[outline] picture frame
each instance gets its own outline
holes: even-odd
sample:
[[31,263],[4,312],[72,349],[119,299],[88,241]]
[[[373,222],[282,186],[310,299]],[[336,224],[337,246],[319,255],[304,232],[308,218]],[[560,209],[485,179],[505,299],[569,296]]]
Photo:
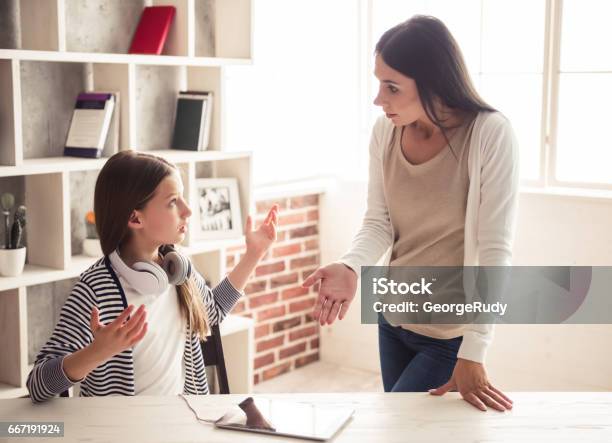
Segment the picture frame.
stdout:
[[235,238],[243,235],[242,218],[238,182],[237,178],[203,178],[195,180],[196,205],[194,213],[196,218],[194,236],[196,240],[205,240]]

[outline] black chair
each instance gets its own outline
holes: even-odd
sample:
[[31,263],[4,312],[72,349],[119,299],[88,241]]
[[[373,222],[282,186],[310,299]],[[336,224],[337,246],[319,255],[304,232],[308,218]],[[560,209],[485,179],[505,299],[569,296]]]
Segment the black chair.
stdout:
[[[218,323],[211,328],[211,335],[207,337],[207,340],[200,342],[205,364],[207,367],[212,366],[216,367],[217,382],[218,382],[220,394],[228,394],[230,393],[226,367],[225,362],[220,332]],[[60,397],[69,397],[69,391],[67,390],[60,393]]]

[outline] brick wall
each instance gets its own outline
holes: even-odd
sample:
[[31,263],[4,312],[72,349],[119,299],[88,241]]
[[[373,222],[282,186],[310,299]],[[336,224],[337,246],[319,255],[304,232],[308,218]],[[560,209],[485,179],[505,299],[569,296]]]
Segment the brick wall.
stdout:
[[[271,206],[276,203],[280,206],[278,238],[256,269],[245,289],[246,297],[237,304],[232,313],[255,318],[255,334],[254,384],[259,383],[318,360],[319,356],[319,326],[311,316],[317,295],[317,286],[309,289],[301,287],[302,281],[320,265],[318,222],[319,216],[318,195],[301,196],[256,202],[255,226],[259,226]],[[227,267],[231,270],[244,251],[244,246],[227,249]]]

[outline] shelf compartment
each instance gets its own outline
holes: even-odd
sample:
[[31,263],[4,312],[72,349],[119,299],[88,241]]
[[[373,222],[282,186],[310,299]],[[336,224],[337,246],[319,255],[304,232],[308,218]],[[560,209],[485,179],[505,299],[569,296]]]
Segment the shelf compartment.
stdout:
[[12,358],[0,358],[0,397],[24,386],[27,375],[27,344],[27,319],[26,296],[25,288],[15,288],[0,292],[0,347],[4,356],[12,356]]
[[26,370],[28,371],[33,364],[40,350],[48,340],[59,320],[61,309],[71,292],[78,278],[69,278],[28,287],[26,296],[27,304],[27,346],[23,348],[27,350],[27,361]]
[[66,51],[98,53],[127,53],[133,36],[139,22],[144,6],[144,0],[63,0],[64,4],[65,32]]
[[174,126],[174,118],[178,92],[186,87],[184,80],[184,70],[178,67],[162,66],[137,66],[135,73],[135,118],[134,133],[132,137],[132,148],[144,151],[166,149],[170,148]]
[[23,157],[22,148],[21,99],[20,62],[17,60],[0,60],[0,95],[4,98],[0,103],[0,165],[20,165]]
[[203,0],[196,1],[194,13],[195,21],[195,57],[209,56],[250,59],[252,55],[252,0]]
[[93,211],[94,207],[94,196],[95,186],[99,173],[98,169],[88,171],[75,171],[69,173],[70,218],[70,229],[71,257],[83,255],[82,241],[87,237],[85,218],[88,211]]
[[86,72],[84,64],[72,63],[21,62],[21,86],[22,94],[21,98],[22,114],[23,152],[24,159],[52,157],[63,155],[64,147],[74,108],[77,95],[86,89]]
[[25,204],[27,208],[26,238],[27,256],[27,264],[56,269],[65,270],[70,262],[70,238],[69,225],[70,197],[68,191],[68,172],[59,172],[57,173],[25,176]]
[[36,0],[20,0],[19,6],[20,12],[21,36],[21,47],[26,49],[35,50],[43,50],[56,51],[65,49],[64,20],[63,22],[64,0],[48,0],[44,1]]

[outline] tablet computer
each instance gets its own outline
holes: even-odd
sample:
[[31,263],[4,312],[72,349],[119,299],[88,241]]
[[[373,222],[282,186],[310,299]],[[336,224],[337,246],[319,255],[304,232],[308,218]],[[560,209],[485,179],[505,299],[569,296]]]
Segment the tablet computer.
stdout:
[[292,402],[249,397],[239,404],[233,407],[219,419],[215,422],[215,426],[219,428],[299,438],[311,440],[324,441],[330,439],[347,423],[354,413],[354,409],[343,407],[328,406],[305,403]]

